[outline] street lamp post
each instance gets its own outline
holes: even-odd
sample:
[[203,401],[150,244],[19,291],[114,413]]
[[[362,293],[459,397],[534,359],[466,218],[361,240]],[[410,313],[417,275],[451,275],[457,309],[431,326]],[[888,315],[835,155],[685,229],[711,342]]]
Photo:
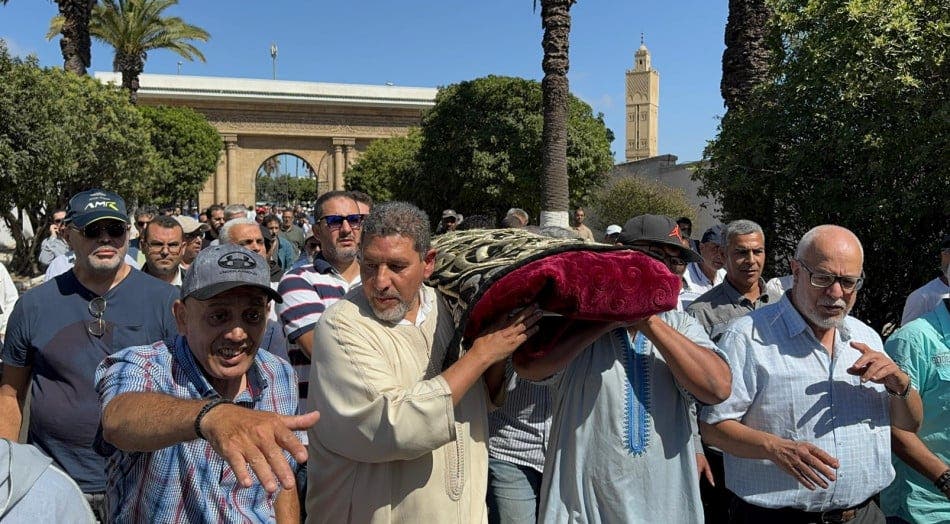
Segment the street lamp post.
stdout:
[[273,79],[276,80],[276,63],[278,52],[278,48],[275,42],[270,45],[270,53],[272,60],[272,71]]

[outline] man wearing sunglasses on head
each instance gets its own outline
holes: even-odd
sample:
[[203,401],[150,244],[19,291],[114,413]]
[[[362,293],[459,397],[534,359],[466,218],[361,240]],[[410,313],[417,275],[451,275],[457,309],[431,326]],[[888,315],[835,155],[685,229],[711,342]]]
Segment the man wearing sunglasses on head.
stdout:
[[794,285],[777,303],[759,308],[729,324],[718,344],[728,356],[733,374],[732,395],[723,403],[702,408],[700,417],[703,440],[725,451],[725,484],[736,496],[731,503],[730,521],[736,523],[771,522],[828,522],[885,523],[884,515],[872,499],[896,477],[891,462],[891,427],[914,433],[922,421],[922,401],[907,375],[882,350],[882,339],[873,329],[849,315],[864,281],[863,264],[864,253],[860,241],[850,230],[834,225],[822,225],[807,232],[799,242],[791,267]]
[[0,437],[16,441],[20,430],[23,404],[28,392],[33,391],[28,440],[50,457],[77,482],[101,518],[106,484],[104,459],[93,448],[99,425],[98,401],[94,388],[93,378],[97,365],[107,356],[123,348],[170,338],[178,333],[171,308],[178,293],[174,287],[135,270],[123,261],[127,253],[129,224],[124,200],[115,193],[97,188],[74,195],[68,202],[65,234],[76,255],[72,269],[25,293],[13,310],[2,352],[4,367],[0,387]]

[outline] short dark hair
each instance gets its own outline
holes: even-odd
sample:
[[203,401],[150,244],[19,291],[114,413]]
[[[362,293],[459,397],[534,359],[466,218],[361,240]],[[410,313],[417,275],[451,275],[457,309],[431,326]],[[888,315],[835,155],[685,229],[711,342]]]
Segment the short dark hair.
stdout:
[[314,215],[318,221],[323,214],[323,210],[322,206],[329,200],[337,198],[343,198],[353,200],[355,199],[350,191],[335,190],[333,191],[329,191],[320,195],[315,202],[314,207]]
[[217,204],[212,204],[214,205],[209,206],[205,211],[206,216],[210,217],[213,212],[219,210],[223,212],[225,208],[221,205]]
[[475,229],[495,229],[495,221],[487,215],[470,215],[465,217],[457,229],[461,231]]
[[264,216],[260,224],[266,227],[266,226],[272,222],[276,222],[281,225],[281,218],[274,214],[269,214]]
[[351,198],[357,202],[365,204],[370,208],[372,208],[374,204],[374,201],[372,197],[366,193],[361,191],[353,190],[348,192]]
[[142,237],[147,238],[148,234],[147,233],[150,228],[157,227],[161,227],[165,229],[176,229],[182,231],[182,236],[184,237],[183,229],[180,223],[174,217],[160,214],[154,217],[146,226],[142,232]]

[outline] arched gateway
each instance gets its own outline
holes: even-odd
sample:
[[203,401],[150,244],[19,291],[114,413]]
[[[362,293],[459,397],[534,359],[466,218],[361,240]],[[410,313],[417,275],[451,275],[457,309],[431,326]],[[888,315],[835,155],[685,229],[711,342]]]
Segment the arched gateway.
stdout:
[[[329,190],[344,188],[344,171],[373,140],[406,134],[408,128],[420,125],[423,110],[433,106],[437,88],[342,84],[194,76],[142,74],[137,103],[151,105],[187,106],[203,114],[218,130],[225,142],[217,169],[198,196],[198,206],[204,208],[214,203],[234,203],[253,204],[255,200],[255,174],[264,161],[278,153],[290,153],[303,159],[313,167],[320,187]],[[121,74],[96,72],[95,76],[100,82],[121,85]]]

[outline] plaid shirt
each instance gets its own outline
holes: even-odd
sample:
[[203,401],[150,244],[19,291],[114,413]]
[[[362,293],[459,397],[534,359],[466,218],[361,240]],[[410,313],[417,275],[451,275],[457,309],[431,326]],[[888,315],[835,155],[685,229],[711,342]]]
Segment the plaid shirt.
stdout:
[[[241,487],[228,463],[215,452],[207,441],[198,438],[151,452],[128,452],[103,444],[109,457],[107,469],[108,485],[106,491],[110,522],[273,522],[276,494],[270,496],[258,482],[250,488]],[[130,392],[156,392],[183,399],[213,399],[219,396],[207,381],[183,337],[179,336],[170,349],[164,342],[127,348],[106,358],[97,368],[95,380],[102,411],[115,396]],[[248,373],[248,386],[233,402],[244,407],[287,415],[297,414],[296,378],[290,365],[261,349]],[[289,454],[284,453],[293,468],[297,466]]]

